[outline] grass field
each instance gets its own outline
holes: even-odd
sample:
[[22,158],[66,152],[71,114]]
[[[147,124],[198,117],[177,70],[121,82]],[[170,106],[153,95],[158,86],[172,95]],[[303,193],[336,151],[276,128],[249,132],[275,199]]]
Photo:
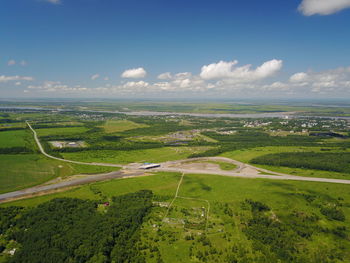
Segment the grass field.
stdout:
[[[291,227],[288,222],[297,215],[307,221],[310,215],[317,218],[312,224],[315,228],[312,238],[301,238],[298,246],[302,246],[307,256],[313,259],[305,262],[328,262],[317,258],[334,253],[342,255],[342,259],[334,262],[347,262],[350,258],[349,241],[338,237],[332,234],[332,230],[341,227],[350,228],[350,193],[348,185],[333,184],[310,182],[282,181],[276,181],[264,179],[245,179],[211,175],[185,174],[179,192],[179,196],[172,205],[166,221],[161,220],[166,214],[167,208],[159,207],[154,207],[148,221],[144,223],[142,230],[142,252],[146,257],[146,262],[157,262],[156,254],[160,253],[164,262],[198,262],[202,252],[207,258],[206,262],[229,262],[227,258],[231,252],[241,251],[244,262],[256,262],[252,258],[260,248],[253,245],[253,240],[247,238],[244,232],[252,215],[249,209],[244,205],[247,199],[265,204],[271,208],[269,212],[264,212],[264,216],[273,218],[286,227]],[[136,191],[142,189],[151,189],[162,202],[170,203],[175,192],[180,178],[180,174],[170,173],[161,173],[150,176],[115,180],[90,184],[64,192],[4,204],[0,206],[18,205],[23,206],[35,206],[50,199],[63,196],[102,200],[114,196]],[[320,211],[320,206],[340,204],[346,219],[344,222],[327,219]],[[285,237],[289,236],[291,230],[280,233]],[[209,211],[208,223],[206,232],[206,216]],[[299,227],[298,223],[294,223],[293,231]],[[159,247],[159,252],[151,248],[155,246]],[[193,199],[184,199],[180,197],[191,198]],[[350,231],[344,230],[347,235]]]
[[110,133],[121,132],[133,129],[140,128],[144,128],[149,126],[143,124],[139,124],[128,120],[107,120],[103,126],[102,126],[104,129],[106,133]]
[[76,160],[88,162],[100,162],[120,164],[125,164],[135,162],[162,162],[171,160],[175,160],[184,159],[194,153],[204,152],[209,147],[164,147],[162,148],[149,149],[141,150],[119,151],[107,150],[85,151],[73,153],[62,153],[65,159]]
[[59,135],[71,135],[83,133],[89,130],[85,127],[69,127],[63,128],[63,127],[61,128],[50,128],[36,129],[38,136],[42,136]]
[[24,147],[26,144],[26,139],[28,136],[28,132],[25,130],[15,130],[11,131],[1,131],[0,134],[0,146],[1,148],[18,147]]
[[1,169],[0,174],[0,193],[9,192],[29,187],[40,184],[57,177],[64,177],[76,174],[102,173],[116,170],[119,168],[114,168],[71,164],[59,161],[49,159],[37,154],[15,155],[11,155],[0,155],[0,165]]

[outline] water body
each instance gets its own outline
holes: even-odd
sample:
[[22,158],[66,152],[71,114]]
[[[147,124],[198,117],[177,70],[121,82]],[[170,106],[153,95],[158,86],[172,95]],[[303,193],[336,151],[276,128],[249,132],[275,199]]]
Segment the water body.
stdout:
[[[218,118],[287,118],[312,118],[335,119],[341,119],[350,120],[350,117],[338,116],[309,116],[299,115],[295,112],[280,112],[258,113],[248,113],[244,114],[230,113],[193,113],[171,112],[167,112],[145,111],[132,111],[128,112],[122,111],[114,111],[92,110],[77,110],[75,111],[94,113],[104,113],[119,114],[123,114],[131,116],[190,116],[195,117]],[[33,107],[11,106],[0,106],[0,110],[23,110],[46,111],[73,111],[73,109],[67,109],[47,108]]]

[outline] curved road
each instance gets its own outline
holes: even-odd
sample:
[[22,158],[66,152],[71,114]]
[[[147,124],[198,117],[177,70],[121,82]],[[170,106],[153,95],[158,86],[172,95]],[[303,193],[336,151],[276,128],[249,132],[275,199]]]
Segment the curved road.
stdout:
[[116,167],[124,167],[121,165],[105,163],[91,163],[76,161],[64,159],[56,157],[53,156],[46,153],[41,144],[39,140],[36,132],[29,123],[27,120],[26,123],[31,130],[33,132],[35,141],[38,146],[41,153],[47,157],[53,159],[66,162],[78,164],[88,165],[97,166]]
[[[204,157],[200,158],[196,158],[174,161],[170,161],[161,163],[161,167],[152,169],[154,171],[177,172],[189,174],[207,174],[247,178],[256,178],[280,180],[290,180],[301,181],[320,182],[346,184],[350,184],[350,180],[326,178],[307,177],[297,176],[275,172],[253,166],[225,157]],[[52,156],[46,153],[39,140],[36,132],[26,120],[28,126],[34,134],[34,138],[42,154],[49,158],[65,162],[78,164],[100,166],[124,168],[125,170],[108,173],[87,176],[57,183],[37,186],[13,192],[2,194],[0,194],[0,203],[23,197],[46,192],[57,189],[70,187],[93,182],[105,180],[143,175],[144,171],[135,169],[135,165],[122,165],[106,163],[89,163],[64,159]],[[181,164],[187,162],[196,161],[198,160],[208,160],[229,162],[237,165],[237,168],[231,171],[196,169],[181,168]],[[264,172],[270,174],[262,174],[258,171]],[[244,171],[249,167],[251,171]]]

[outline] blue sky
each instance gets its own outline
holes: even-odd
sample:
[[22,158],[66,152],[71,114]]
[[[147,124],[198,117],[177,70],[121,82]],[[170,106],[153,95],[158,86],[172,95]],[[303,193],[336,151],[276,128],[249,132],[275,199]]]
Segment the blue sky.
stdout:
[[284,97],[350,97],[350,1],[346,0],[218,0],[214,1],[200,0],[2,0],[0,14],[0,97],[7,97],[164,97],[245,97],[249,96]]

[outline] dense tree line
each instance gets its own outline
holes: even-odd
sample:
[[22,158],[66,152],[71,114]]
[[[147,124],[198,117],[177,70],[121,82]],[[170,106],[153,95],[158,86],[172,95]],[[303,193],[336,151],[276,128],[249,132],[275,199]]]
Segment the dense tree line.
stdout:
[[8,128],[0,128],[0,132],[3,131],[10,131],[19,130],[23,130],[27,128],[21,127],[10,127]]
[[200,157],[213,156],[221,154],[225,152],[237,150],[242,149],[246,149],[258,147],[271,146],[319,146],[318,141],[319,143],[320,139],[315,137],[311,138],[312,137],[303,136],[291,135],[283,137],[275,136],[271,136],[268,134],[259,130],[255,131],[244,129],[240,129],[236,134],[228,135],[219,134],[215,132],[204,132],[203,134],[213,139],[218,141],[215,149],[211,149],[203,153],[196,154],[190,157]]
[[12,263],[19,262],[27,263],[64,262],[80,263],[87,262],[93,263],[124,262],[144,262],[143,256],[139,254],[136,244],[139,238],[139,231],[144,218],[148,214],[152,204],[152,191],[144,190],[138,192],[112,198],[112,203],[105,213],[97,211],[97,203],[93,201],[69,198],[58,198],[42,204],[32,209],[8,208],[0,208],[0,230],[8,239],[12,239],[19,243],[20,247],[8,261]]
[[279,166],[283,166],[295,168],[302,168],[322,170],[339,172],[350,173],[350,152],[338,153],[326,153],[306,152],[288,153],[283,153],[269,154],[257,157],[251,160],[252,163],[257,164]]

